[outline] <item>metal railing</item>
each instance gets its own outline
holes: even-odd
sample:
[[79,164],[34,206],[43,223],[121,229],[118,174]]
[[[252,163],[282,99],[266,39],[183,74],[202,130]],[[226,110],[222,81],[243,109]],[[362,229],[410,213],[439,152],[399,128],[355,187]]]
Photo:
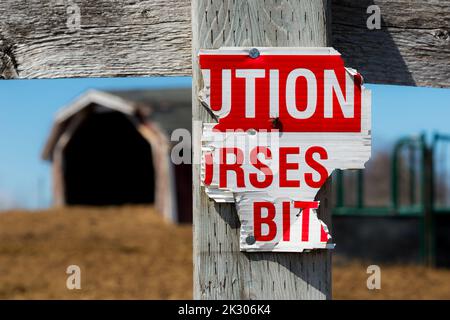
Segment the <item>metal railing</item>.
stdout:
[[420,219],[420,256],[423,263],[429,265],[434,265],[436,256],[435,243],[436,236],[435,231],[435,223],[437,215],[450,214],[450,204],[437,204],[436,190],[450,186],[450,177],[439,186],[436,186],[436,176],[442,174],[437,168],[435,156],[440,145],[445,144],[443,149],[450,149],[450,135],[435,133],[432,138],[431,143],[427,143],[425,134],[403,138],[397,141],[394,147],[391,159],[389,204],[382,206],[365,205],[364,192],[364,185],[365,175],[364,170],[357,170],[354,195],[356,202],[352,205],[345,204],[346,192],[344,184],[344,175],[349,174],[338,169],[334,174],[334,181],[336,189],[336,203],[333,214],[339,216],[411,217]]

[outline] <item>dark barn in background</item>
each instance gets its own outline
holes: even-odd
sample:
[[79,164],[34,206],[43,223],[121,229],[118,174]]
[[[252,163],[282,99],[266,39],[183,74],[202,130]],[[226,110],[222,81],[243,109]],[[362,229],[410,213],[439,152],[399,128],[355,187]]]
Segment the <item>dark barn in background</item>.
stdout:
[[89,91],[71,104],[65,107],[57,114],[54,125],[43,152],[43,159],[52,161],[53,171],[53,189],[55,205],[97,205],[154,204],[156,209],[168,220],[174,222],[192,222],[192,171],[191,164],[173,164],[171,157],[172,148],[179,141],[171,141],[171,133],[178,128],[191,132],[191,89],[165,89],[159,90],[108,91]]

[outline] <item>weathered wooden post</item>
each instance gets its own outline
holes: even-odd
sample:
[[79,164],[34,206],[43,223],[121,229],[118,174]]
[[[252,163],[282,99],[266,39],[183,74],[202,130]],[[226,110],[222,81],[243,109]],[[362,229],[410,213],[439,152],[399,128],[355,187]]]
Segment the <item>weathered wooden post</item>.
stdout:
[[[193,167],[194,227],[194,299],[331,299],[331,253],[327,250],[318,250],[308,253],[244,253],[239,251],[239,220],[233,204],[218,204],[208,198],[200,184],[200,169],[199,162],[200,154],[201,124],[205,121],[211,121],[210,115],[199,102],[198,93],[202,85],[197,56],[199,49],[218,48],[223,46],[288,47],[317,47],[330,45],[330,0],[264,0],[235,1],[231,0],[192,0],[193,114],[193,149],[195,163]],[[329,227],[331,223],[330,181],[321,190],[318,197],[321,201],[319,216]]]

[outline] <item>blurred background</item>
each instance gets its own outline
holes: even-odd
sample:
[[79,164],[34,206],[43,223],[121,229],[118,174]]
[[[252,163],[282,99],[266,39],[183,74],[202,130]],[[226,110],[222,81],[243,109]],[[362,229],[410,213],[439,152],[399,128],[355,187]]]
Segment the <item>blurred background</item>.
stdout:
[[[28,298],[45,299],[87,298],[110,299],[192,299],[192,182],[190,165],[170,162],[172,147],[179,142],[180,134],[191,131],[191,77],[176,78],[147,78],[20,80],[3,81],[1,86],[0,129],[0,299]],[[428,299],[433,298],[450,299],[450,113],[450,89],[440,89],[375,85],[365,85],[373,91],[372,117],[373,151],[365,169],[333,173],[334,206],[332,234],[336,244],[333,273],[333,299]],[[79,265],[82,271],[82,290],[67,290],[65,269],[72,264]],[[368,290],[366,285],[368,265],[379,264],[382,274],[381,290]]]

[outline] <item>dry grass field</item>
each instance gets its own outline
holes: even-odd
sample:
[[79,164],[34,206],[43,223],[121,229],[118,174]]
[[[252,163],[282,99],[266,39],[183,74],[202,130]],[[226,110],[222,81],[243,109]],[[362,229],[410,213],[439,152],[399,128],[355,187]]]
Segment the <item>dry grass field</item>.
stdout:
[[[59,209],[33,213],[21,212],[0,213],[0,299],[190,299],[192,295],[192,238],[190,226],[173,226],[165,223],[151,208],[141,207],[125,207],[121,208],[81,208]],[[436,270],[413,266],[382,266],[382,289],[377,291],[369,291],[366,287],[366,264],[353,262],[348,264],[337,260],[333,270],[333,298],[341,299],[450,299],[450,270]],[[67,276],[65,272],[67,267],[73,264],[79,265],[82,271],[81,290],[68,290],[65,285]]]
[[[140,207],[132,208],[75,208],[34,213],[15,212],[0,214],[0,298],[63,299],[135,299],[139,298],[152,299],[174,299],[191,297],[191,276],[192,270],[191,227],[176,227],[166,224],[149,208]],[[73,264],[81,267],[81,282],[82,290],[69,291],[66,287],[66,267]]]

